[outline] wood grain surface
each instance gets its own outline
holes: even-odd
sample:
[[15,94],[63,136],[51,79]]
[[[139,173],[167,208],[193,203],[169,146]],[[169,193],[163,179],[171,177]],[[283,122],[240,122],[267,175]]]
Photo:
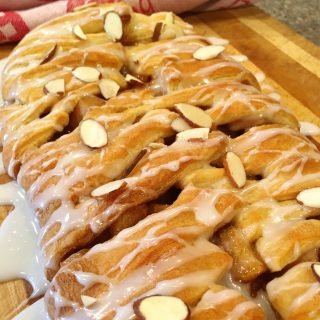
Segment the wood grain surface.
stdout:
[[[182,17],[195,26],[196,30],[201,34],[222,37],[230,40],[230,44],[227,48],[227,53],[234,55],[245,55],[250,59],[242,64],[255,74],[262,73],[266,74],[266,79],[263,83],[265,88],[271,88],[282,96],[281,102],[289,107],[300,120],[309,121],[320,125],[320,48],[305,39],[301,36],[255,7],[244,8],[192,15],[186,15]],[[26,299],[31,290],[30,286],[22,279],[0,284],[0,320],[11,319],[16,312],[11,312],[20,305],[22,301]],[[8,56],[14,45],[0,46],[0,59]],[[10,208],[0,210],[0,222],[5,216]],[[0,184],[7,179],[0,176]]]

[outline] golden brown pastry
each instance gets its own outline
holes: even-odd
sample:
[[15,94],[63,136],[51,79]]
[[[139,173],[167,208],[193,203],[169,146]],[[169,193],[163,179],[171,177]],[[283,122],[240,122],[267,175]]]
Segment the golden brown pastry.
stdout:
[[[45,260],[47,277],[52,281],[45,297],[50,319],[131,319],[136,312],[134,305],[148,296],[174,296],[184,303],[190,320],[223,319],[230,320],[269,319],[270,315],[255,294],[265,297],[265,286],[270,302],[283,319],[319,319],[318,303],[319,284],[310,267],[319,260],[320,234],[318,191],[313,189],[320,187],[320,160],[319,151],[313,141],[299,132],[299,122],[289,109],[262,93],[254,75],[232,59],[213,39],[195,34],[191,26],[172,13],[159,13],[148,16],[136,13],[125,3],[88,6],[36,28],[13,51],[4,72],[3,93],[5,105],[0,111],[0,136],[5,170],[25,189],[41,226],[39,241]],[[221,279],[230,273],[232,281],[224,284]],[[11,209],[0,207],[0,213]]]

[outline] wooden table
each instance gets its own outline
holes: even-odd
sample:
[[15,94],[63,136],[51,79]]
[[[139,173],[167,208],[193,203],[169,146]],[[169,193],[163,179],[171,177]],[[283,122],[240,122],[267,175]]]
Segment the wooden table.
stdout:
[[[267,76],[264,87],[272,86],[282,97],[282,103],[290,107],[300,120],[310,121],[320,125],[320,48],[305,39],[290,29],[255,7],[244,8],[184,16],[187,21],[194,25],[197,31],[201,34],[219,36],[230,40],[231,45],[227,48],[227,52],[233,55],[245,55],[250,59],[242,64],[256,74],[263,72]],[[0,285],[0,319],[6,319],[7,315],[26,297],[30,289],[23,280],[19,280]],[[10,45],[0,46],[0,59],[6,57],[14,46]]]

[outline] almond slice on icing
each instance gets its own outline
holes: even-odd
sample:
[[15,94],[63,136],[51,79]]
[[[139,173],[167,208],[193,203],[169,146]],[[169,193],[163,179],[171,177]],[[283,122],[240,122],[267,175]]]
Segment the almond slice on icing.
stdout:
[[209,133],[209,128],[194,128],[196,129],[192,129],[184,131],[181,132],[176,135],[176,139],[179,141],[184,140],[186,141],[194,139],[199,139],[203,140],[208,139]]
[[80,25],[75,25],[72,30],[73,30],[73,33],[79,38],[83,40],[86,40],[87,38],[86,34],[83,31]]
[[225,48],[224,46],[216,45],[211,45],[203,47],[202,47],[198,49],[194,52],[193,57],[198,60],[207,60],[212,59],[216,57],[220,54],[225,50]]
[[157,295],[153,296],[149,296],[135,301],[133,305],[133,309],[136,316],[138,320],[155,320],[160,318],[159,315],[161,315],[161,319],[170,320],[185,320],[189,319],[190,313],[188,306],[184,302],[184,301],[176,297],[170,296],[166,296]]
[[152,37],[152,41],[154,42],[159,40],[161,34],[162,26],[163,28],[163,23],[161,22],[157,22],[154,29]]
[[98,197],[107,195],[111,193],[119,190],[123,190],[127,185],[127,182],[123,180],[116,180],[103,185],[99,187],[92,191],[91,195],[94,197]]
[[40,63],[40,65],[41,65],[50,61],[54,56],[57,50],[57,46],[55,43],[45,54],[42,59]]
[[312,188],[304,190],[299,193],[296,198],[299,203],[309,207],[316,208],[320,208],[320,187],[314,187],[316,188]]
[[115,41],[119,40],[122,38],[123,34],[123,26],[122,21],[120,16],[117,12],[113,11],[110,11],[106,13],[104,24],[104,29],[107,34]]
[[79,127],[80,133],[80,137],[83,143],[88,146],[92,148],[99,148],[104,146],[107,145],[108,141],[108,137],[107,132],[103,125],[100,124],[100,123],[93,119],[86,119],[81,122]]
[[236,187],[241,188],[245,185],[246,181],[246,173],[243,164],[241,160],[236,154],[232,152],[228,152],[225,157],[223,162],[225,170],[227,175],[231,181]]
[[65,84],[64,79],[56,79],[51,81],[50,81],[44,86],[44,90],[43,90],[45,94],[54,94],[63,95],[65,91]]
[[142,85],[143,83],[143,81],[142,81],[136,77],[132,76],[134,75],[128,74],[125,76],[125,80],[129,83],[127,84],[134,85]]
[[84,306],[87,307],[88,307],[94,304],[97,300],[96,298],[89,296],[85,295],[81,295],[81,299]]
[[188,124],[193,127],[199,127],[210,128],[212,125],[212,120],[209,114],[208,114],[200,108],[189,104],[184,103],[180,103],[175,105],[175,109]]
[[78,67],[72,71],[73,75],[80,80],[88,83],[98,81],[101,76],[101,72],[96,69],[91,67]]
[[192,128],[183,118],[179,117],[180,118],[175,119],[171,124],[172,129],[176,131],[176,132],[180,132],[192,129]]
[[300,126],[300,133],[305,134],[303,135],[309,136],[320,135],[320,128],[316,125],[312,123],[303,121],[301,121],[299,122]]
[[319,282],[320,282],[320,263],[313,263],[311,266],[311,268],[316,277]]
[[116,96],[120,88],[120,87],[117,82],[114,81],[110,79],[104,79],[100,81],[99,86],[102,95],[105,99],[109,99]]

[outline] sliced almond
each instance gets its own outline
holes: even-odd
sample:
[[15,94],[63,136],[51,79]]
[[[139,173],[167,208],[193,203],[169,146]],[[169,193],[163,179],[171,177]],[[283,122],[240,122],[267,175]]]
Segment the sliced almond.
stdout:
[[78,67],[72,71],[73,75],[80,80],[88,83],[98,81],[101,76],[101,72],[96,69],[91,67]]
[[[134,302],[133,307],[134,312],[138,320],[154,320],[158,319],[173,320],[185,320],[189,319],[190,313],[188,306],[184,302],[184,301],[176,297],[170,296],[164,296],[159,295],[153,296],[145,297]],[[158,316],[161,315],[161,317]]]
[[320,135],[320,128],[316,125],[312,123],[308,122],[301,121],[299,122],[300,126],[300,133],[301,133],[307,136],[311,136]]
[[225,50],[225,48],[224,46],[216,45],[211,45],[203,47],[202,47],[198,49],[194,52],[193,57],[198,60],[207,60],[212,59],[216,57],[220,54]]
[[209,128],[194,128],[196,129],[192,129],[184,131],[181,132],[176,135],[176,139],[179,141],[184,140],[186,141],[194,139],[201,139],[203,140],[208,139],[209,133]]
[[108,141],[108,137],[106,129],[100,123],[93,119],[86,119],[86,120],[81,121],[79,131],[80,129],[80,137],[84,144],[92,148],[99,148],[104,146],[107,145]]
[[166,15],[164,22],[167,26],[168,25],[174,24],[174,16],[173,12],[168,12]]
[[209,114],[208,114],[200,108],[192,105],[183,103],[180,103],[175,105],[175,109],[188,124],[193,127],[199,127],[210,128],[212,125],[212,120]]
[[228,152],[225,157],[223,162],[226,173],[230,180],[231,180],[232,184],[239,188],[241,188],[245,185],[246,181],[246,173],[243,164],[241,160],[236,154],[232,152]]
[[297,198],[296,198],[299,203],[309,207],[316,208],[320,208],[320,187],[314,187],[316,188],[312,188],[301,191],[297,196]]
[[192,128],[183,118],[179,117],[180,118],[175,119],[171,124],[172,129],[176,131],[176,132],[180,132],[192,129]]
[[136,77],[132,76],[134,75],[128,74],[125,76],[125,80],[126,80],[128,84],[133,85],[142,85],[143,83],[143,81],[142,81]]
[[122,38],[123,34],[123,26],[121,18],[117,12],[113,11],[110,11],[106,13],[104,24],[104,29],[107,34],[115,41],[119,40]]
[[50,61],[54,56],[57,50],[57,46],[55,43],[45,54],[42,59],[40,63],[40,65],[41,65]]
[[64,79],[56,79],[47,83],[44,87],[44,93],[47,94],[52,94],[63,95],[65,91],[65,84]]
[[158,41],[160,37],[162,28],[163,27],[163,23],[161,22],[157,22],[159,23],[156,23],[153,34],[152,39],[153,42]]
[[103,185],[99,187],[92,191],[91,195],[94,197],[98,197],[107,195],[111,193],[119,190],[123,190],[127,185],[127,182],[123,180],[116,180]]
[[85,295],[81,295],[81,299],[84,306],[87,307],[88,307],[94,304],[97,300],[96,298],[89,296]]
[[102,95],[105,99],[109,99],[116,96],[120,88],[120,87],[117,82],[114,81],[110,79],[104,79],[100,81],[99,86]]
[[318,281],[320,282],[320,263],[313,263],[311,266],[312,270],[314,273]]
[[73,28],[73,33],[79,38],[83,40],[86,40],[87,38],[87,37],[83,31],[80,25],[75,25]]

